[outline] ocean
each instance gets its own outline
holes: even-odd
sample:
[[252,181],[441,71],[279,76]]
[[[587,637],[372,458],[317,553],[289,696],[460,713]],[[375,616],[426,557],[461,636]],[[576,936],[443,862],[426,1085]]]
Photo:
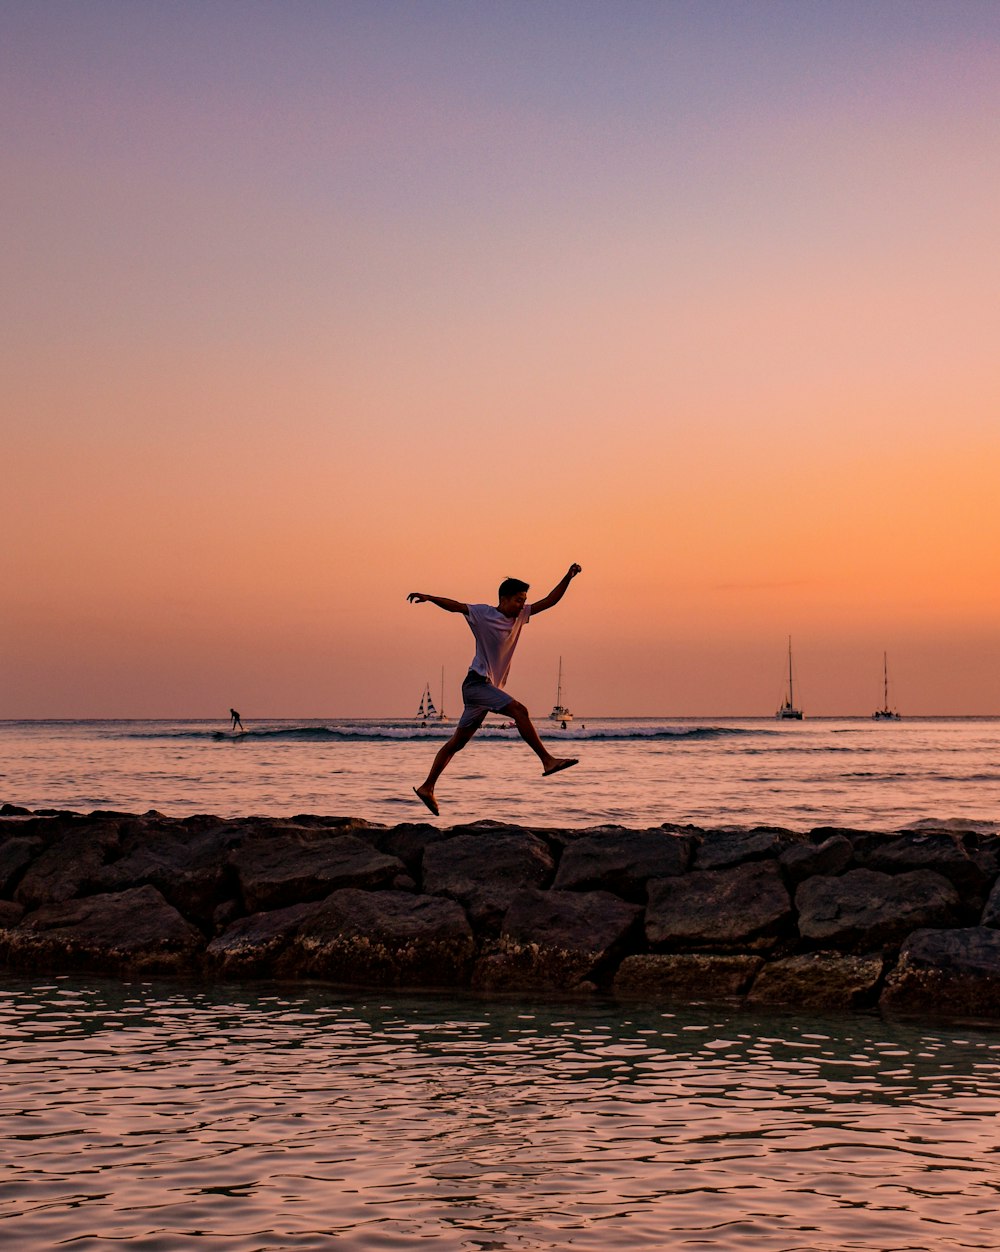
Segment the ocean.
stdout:
[[[867,719],[815,719],[798,722],[735,719],[581,718],[562,726],[543,721],[538,727],[556,755],[579,757],[579,765],[547,780],[514,729],[489,724],[452,763],[437,786],[441,826],[484,819],[576,828],[606,825],[645,827],[667,822],[707,827],[766,824],[804,831],[826,825],[886,831],[918,824],[965,823],[987,830],[1000,828],[1000,719],[964,718],[877,722]],[[319,814],[361,817],[381,823],[434,820],[412,793],[454,725],[389,719],[332,719],[246,721],[246,734],[233,739],[225,721],[0,721],[0,801],[35,808],[158,810],[172,817],[206,812],[221,816]]]
[[[110,980],[78,973],[60,977],[0,975],[0,1236],[12,1249],[104,1252],[124,1244],[141,1252],[283,1252],[287,1249],[381,1252],[427,1244],[453,1252],[531,1252],[567,1248],[611,1252],[941,1252],[994,1248],[1000,1179],[1000,1033],[982,1027],[887,1020],[875,1013],[794,1013],[704,1004],[623,1004],[608,998],[394,994],[311,984],[207,984],[178,980]],[[588,718],[542,732],[581,764],[547,781],[514,731],[490,729],[458,757],[439,785],[442,825],[486,818],[547,826],[752,825],[1000,829],[1000,719],[756,721]],[[0,722],[0,800],[28,808],[159,810],[170,815],[354,815],[385,823],[433,820],[411,794],[449,728],[397,720],[248,721],[245,737],[229,738],[226,723],[197,721]]]

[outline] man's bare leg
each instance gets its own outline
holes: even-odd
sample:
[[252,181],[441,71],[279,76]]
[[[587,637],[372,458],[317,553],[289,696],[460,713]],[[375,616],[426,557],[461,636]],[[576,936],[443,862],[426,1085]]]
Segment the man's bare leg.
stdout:
[[483,717],[477,722],[457,729],[451,737],[439,750],[435,756],[427,778],[423,784],[413,789],[418,797],[435,816],[440,815],[434,793],[436,782],[454,756],[465,747],[478,730],[485,716],[485,711]]
[[511,717],[522,738],[536,754],[542,763],[544,777],[569,768],[579,762],[576,758],[556,758],[543,744],[531,720],[526,707],[515,701],[502,711]]

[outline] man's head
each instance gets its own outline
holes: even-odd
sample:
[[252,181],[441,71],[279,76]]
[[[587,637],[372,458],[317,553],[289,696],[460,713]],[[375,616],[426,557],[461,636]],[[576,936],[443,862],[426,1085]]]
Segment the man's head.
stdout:
[[526,602],[529,584],[521,580],[508,577],[500,585],[498,591],[498,607],[501,613],[510,618],[517,617]]

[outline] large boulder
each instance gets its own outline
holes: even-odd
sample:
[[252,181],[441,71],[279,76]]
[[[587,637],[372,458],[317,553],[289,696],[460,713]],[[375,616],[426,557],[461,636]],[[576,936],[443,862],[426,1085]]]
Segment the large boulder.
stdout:
[[804,838],[782,828],[759,827],[747,830],[714,829],[705,832],[695,852],[693,866],[694,870],[712,870],[726,868],[749,861],[775,857],[786,847]]
[[93,891],[101,869],[119,850],[119,822],[113,819],[92,821],[75,821],[68,824],[53,823],[54,840],[26,868],[14,893],[14,899],[30,910],[45,904],[61,902]]
[[980,920],[980,925],[994,928],[1000,928],[1000,881],[998,881],[991,890],[986,900]]
[[454,987],[467,986],[475,953],[475,941],[467,919],[460,906],[450,899],[406,892],[345,889],[334,891],[313,911],[299,921],[294,938],[276,962],[275,969],[278,976],[317,977],[352,985],[404,987]]
[[0,900],[0,930],[10,928],[16,925],[24,915],[25,911],[24,906],[8,900]]
[[352,834],[277,828],[273,832],[253,834],[230,854],[229,861],[237,875],[244,904],[249,913],[320,899],[339,889],[354,888],[377,890],[390,884],[406,870],[400,859],[380,853],[366,841]]
[[794,884],[817,875],[836,876],[843,872],[852,861],[854,850],[851,840],[839,832],[817,843],[809,842],[794,844],[784,849],[779,857],[779,863],[787,879]]
[[202,926],[209,926],[217,905],[237,891],[235,873],[227,862],[227,856],[240,837],[234,825],[213,821],[203,824],[155,819],[148,821],[140,820],[123,827],[120,833],[121,856],[92,873],[90,885],[95,891],[116,892],[147,884],[152,885],[185,916]]
[[891,839],[874,841],[856,850],[855,859],[860,867],[888,873],[897,873],[923,869],[935,872],[947,879],[967,898],[984,896],[997,873],[996,856],[981,852],[975,847],[974,836],[955,831],[907,831]]
[[901,948],[897,966],[887,980],[880,1002],[882,1008],[899,1012],[949,1016],[968,1016],[993,1020],[1000,1020],[1000,931],[985,926],[954,929],[919,929],[909,936]]
[[650,881],[645,923],[647,940],[652,948],[680,949],[764,951],[769,949],[789,930],[792,914],[791,901],[777,866],[773,861],[761,862],[753,861],[718,871],[693,871],[682,877]]
[[749,1003],[789,1005],[806,1009],[851,1009],[865,1006],[873,1002],[885,963],[881,954],[854,955],[828,951],[817,951],[792,956],[766,964],[754,982],[748,997]]
[[636,954],[628,956],[621,962],[613,980],[613,992],[621,998],[668,999],[690,1002],[737,998],[744,994],[763,964],[763,957],[752,955],[720,955],[701,953],[666,953],[662,954]]
[[584,892],[526,889],[516,894],[504,919],[499,941],[478,960],[472,985],[483,990],[541,989],[562,991],[589,988],[593,980],[600,978],[615,957],[619,955],[642,910],[605,891]]
[[662,829],[649,829],[585,835],[567,846],[562,855],[553,886],[558,890],[608,890],[638,904],[645,902],[647,882],[651,879],[678,876],[686,871],[690,863],[693,841],[690,835],[670,833]]
[[407,871],[414,880],[419,881],[422,873],[423,858],[426,848],[432,844],[451,837],[451,832],[433,826],[428,823],[405,823],[382,830],[373,831],[361,837],[372,843],[380,852],[397,858],[403,862]]
[[799,913],[799,931],[803,939],[813,944],[854,952],[867,952],[896,946],[914,929],[930,926],[947,926],[954,923],[960,901],[954,886],[939,874],[926,870],[891,875],[865,869],[855,869],[837,877],[818,876],[805,881],[797,888],[795,900]]
[[85,968],[104,973],[190,973],[205,942],[200,931],[184,919],[151,885],[113,894],[95,895],[43,906],[23,917],[15,927],[0,932],[0,956],[11,968],[46,971]]
[[0,846],[0,897],[9,897],[20,878],[22,873],[31,862],[42,850],[43,844],[39,837],[16,836],[4,838]]
[[475,930],[495,936],[516,892],[528,887],[544,887],[551,881],[555,866],[547,844],[528,831],[492,834],[488,836],[466,834],[427,845],[423,855],[423,889],[426,894],[449,896],[462,904]]
[[229,978],[246,978],[265,977],[273,975],[275,963],[294,939],[303,920],[322,907],[321,902],[310,902],[254,914],[234,920],[225,930],[208,944],[205,954],[205,965],[212,973]]

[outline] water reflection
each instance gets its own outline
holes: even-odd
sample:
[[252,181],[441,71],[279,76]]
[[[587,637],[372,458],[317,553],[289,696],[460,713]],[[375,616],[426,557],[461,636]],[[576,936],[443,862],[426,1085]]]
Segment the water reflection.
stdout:
[[119,1239],[141,1248],[176,1248],[196,1238],[198,1248],[393,1248],[420,1238],[454,1249],[618,1248],[919,1249],[994,1247],[992,1212],[1000,1183],[995,1116],[1000,1109],[1000,1038],[986,1033],[931,1030],[865,1016],[831,1018],[696,1008],[671,1013],[652,1007],[349,994],[320,987],[189,987],[178,984],[24,979],[3,982],[0,1011],[6,1180],[0,1188],[0,1231],[10,1246],[102,1248]]

